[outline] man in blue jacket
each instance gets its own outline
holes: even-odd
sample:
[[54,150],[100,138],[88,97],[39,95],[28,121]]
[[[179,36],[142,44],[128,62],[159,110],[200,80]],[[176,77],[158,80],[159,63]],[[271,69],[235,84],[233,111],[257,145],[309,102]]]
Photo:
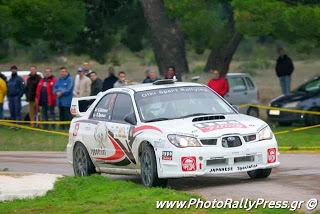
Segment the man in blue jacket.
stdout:
[[12,66],[10,70],[12,72],[10,80],[9,80],[7,85],[8,89],[7,96],[9,101],[9,105],[11,120],[17,120],[21,121],[22,120],[21,115],[21,98],[23,95],[25,91],[25,83],[22,78],[18,75],[17,70],[19,69],[15,66]]
[[[56,82],[54,86],[53,93],[56,95],[57,99],[57,105],[59,108],[59,113],[60,121],[68,121],[72,119],[71,113],[70,112],[70,108],[73,95],[73,91],[74,83],[71,76],[70,75],[65,67],[61,67],[59,70],[60,77],[59,78]],[[61,125],[60,127],[61,129],[65,129],[69,126],[65,125]]]

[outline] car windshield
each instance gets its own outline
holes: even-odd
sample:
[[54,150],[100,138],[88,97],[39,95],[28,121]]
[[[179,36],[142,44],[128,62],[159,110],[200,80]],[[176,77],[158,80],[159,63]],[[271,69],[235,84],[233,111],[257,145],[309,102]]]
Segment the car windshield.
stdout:
[[135,93],[135,98],[140,116],[143,122],[149,122],[173,119],[184,118],[201,115],[224,114],[234,114],[235,112],[226,102],[209,89],[203,86],[198,86],[196,87],[179,87],[162,89],[158,89],[139,92]]
[[320,92],[320,78],[316,78],[318,79],[311,80],[311,81],[304,84],[298,88],[299,91],[303,91],[311,93],[316,93]]

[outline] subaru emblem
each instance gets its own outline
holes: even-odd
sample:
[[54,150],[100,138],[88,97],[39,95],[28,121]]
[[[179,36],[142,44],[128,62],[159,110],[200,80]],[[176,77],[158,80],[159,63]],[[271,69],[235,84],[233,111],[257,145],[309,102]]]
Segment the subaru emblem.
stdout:
[[234,141],[235,139],[235,137],[229,137],[228,136],[227,141],[231,142],[229,141]]

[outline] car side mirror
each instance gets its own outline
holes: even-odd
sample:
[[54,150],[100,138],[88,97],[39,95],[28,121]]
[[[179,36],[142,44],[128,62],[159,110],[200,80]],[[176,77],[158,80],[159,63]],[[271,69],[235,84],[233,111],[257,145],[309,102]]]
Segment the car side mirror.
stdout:
[[132,125],[136,125],[137,123],[136,118],[134,114],[128,114],[124,117],[124,121]]
[[239,113],[239,109],[237,105],[232,105],[232,106],[234,109],[235,110]]

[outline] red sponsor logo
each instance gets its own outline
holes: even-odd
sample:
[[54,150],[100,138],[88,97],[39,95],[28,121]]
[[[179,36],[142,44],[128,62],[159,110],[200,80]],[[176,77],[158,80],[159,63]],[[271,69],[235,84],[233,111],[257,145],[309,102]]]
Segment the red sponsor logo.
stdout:
[[271,148],[267,150],[267,163],[275,163],[276,161],[276,148]]
[[196,158],[195,156],[191,156],[189,157],[182,157],[181,160],[182,171],[196,171]]
[[211,122],[196,124],[195,126],[201,130],[203,133],[221,129],[234,128],[248,128],[245,125],[236,121],[223,121],[219,122]]
[[173,152],[171,151],[163,151],[162,154],[162,160],[167,160],[171,161],[172,160],[172,156]]
[[78,122],[76,125],[75,123],[75,128],[73,134],[73,136],[77,136],[77,135],[79,128],[80,124]]

